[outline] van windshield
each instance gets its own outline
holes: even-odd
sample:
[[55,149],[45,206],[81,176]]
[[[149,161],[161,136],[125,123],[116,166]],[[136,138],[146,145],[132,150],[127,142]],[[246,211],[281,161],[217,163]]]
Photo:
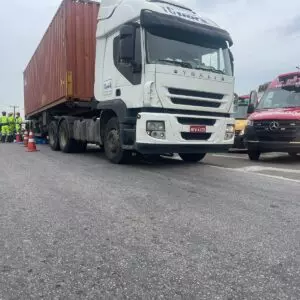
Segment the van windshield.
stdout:
[[258,109],[284,108],[296,107],[300,107],[300,89],[295,87],[293,88],[285,89],[279,88],[275,89],[271,89],[265,92],[261,99],[257,108]]
[[209,45],[199,45],[199,42],[194,44],[172,39],[170,39],[147,32],[146,34],[147,54],[147,62],[150,64],[164,64],[175,65],[187,68],[200,70],[204,70],[216,73],[232,76],[232,71],[229,52],[228,48],[222,48],[218,46]]

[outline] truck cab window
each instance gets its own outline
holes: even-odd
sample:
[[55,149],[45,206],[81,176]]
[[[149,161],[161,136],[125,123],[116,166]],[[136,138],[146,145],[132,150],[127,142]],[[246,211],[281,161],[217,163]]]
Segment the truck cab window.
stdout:
[[[137,27],[136,30],[135,46],[134,53],[134,65],[132,64],[126,64],[121,62],[120,59],[120,36],[115,37],[114,40],[113,44],[113,49],[114,63],[119,72],[131,83],[135,85],[137,85],[141,83],[141,72],[142,60],[141,39],[141,34],[140,27]],[[139,66],[140,70],[138,72],[135,66]]]

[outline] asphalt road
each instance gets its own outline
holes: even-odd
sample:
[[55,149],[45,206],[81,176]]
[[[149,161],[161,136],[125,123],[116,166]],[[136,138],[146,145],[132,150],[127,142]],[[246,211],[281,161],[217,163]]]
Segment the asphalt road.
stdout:
[[201,163],[189,166],[176,159],[166,159],[154,164],[142,162],[129,166],[110,165],[102,154],[94,151],[84,154],[68,155],[52,151],[43,145],[38,153],[26,153],[21,145],[0,145],[0,299],[235,299],[300,299],[300,238],[300,161],[284,156],[265,157],[261,162],[251,164],[243,154],[228,154],[209,156]]

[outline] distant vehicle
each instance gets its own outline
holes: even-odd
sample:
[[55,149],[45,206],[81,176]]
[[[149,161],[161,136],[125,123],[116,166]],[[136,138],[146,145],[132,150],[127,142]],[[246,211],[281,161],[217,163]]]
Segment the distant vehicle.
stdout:
[[271,83],[271,81],[269,82],[267,82],[259,86],[258,91],[258,102],[260,101],[263,95],[268,88]]
[[[264,94],[257,106],[250,104],[248,110],[251,114],[248,120],[245,132],[245,142],[250,160],[259,160],[260,154],[267,152],[286,152],[295,157],[300,151],[300,73],[295,72],[280,75],[269,85],[267,90]],[[253,103],[257,101],[257,92],[251,91],[250,101]]]
[[248,111],[250,96],[248,95],[244,95],[242,96],[237,96],[234,103],[234,111],[233,116],[235,119],[235,137],[234,142],[233,149],[245,149],[244,139],[244,135],[246,124],[247,126]]
[[202,160],[209,152],[226,152],[232,146],[234,139],[234,120],[231,116],[234,90],[234,62],[230,47],[234,44],[229,33],[210,20],[203,17],[184,5],[172,0],[159,1],[155,0],[102,0],[100,4],[93,1],[82,1],[64,0],[24,72],[24,88],[26,117],[34,122],[34,127],[42,130],[41,135],[49,136],[49,142],[52,149],[70,152],[85,151],[87,143],[93,143],[103,147],[107,158],[114,163],[126,162],[135,153],[155,156],[177,152],[184,161],[195,162]]

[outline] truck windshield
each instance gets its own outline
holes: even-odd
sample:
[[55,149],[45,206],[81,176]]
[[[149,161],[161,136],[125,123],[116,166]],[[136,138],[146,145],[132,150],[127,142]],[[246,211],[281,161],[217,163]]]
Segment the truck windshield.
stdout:
[[284,108],[296,107],[300,107],[300,88],[291,88],[287,90],[288,89],[277,88],[279,89],[271,89],[265,92],[261,99],[257,108],[258,109]]
[[180,66],[187,68],[201,70],[205,70],[216,73],[232,76],[232,71],[229,52],[228,48],[221,48],[217,46],[210,45],[209,47],[199,45],[199,42],[193,44],[158,36],[148,32],[146,33],[147,53],[147,62],[150,64],[167,64]]

